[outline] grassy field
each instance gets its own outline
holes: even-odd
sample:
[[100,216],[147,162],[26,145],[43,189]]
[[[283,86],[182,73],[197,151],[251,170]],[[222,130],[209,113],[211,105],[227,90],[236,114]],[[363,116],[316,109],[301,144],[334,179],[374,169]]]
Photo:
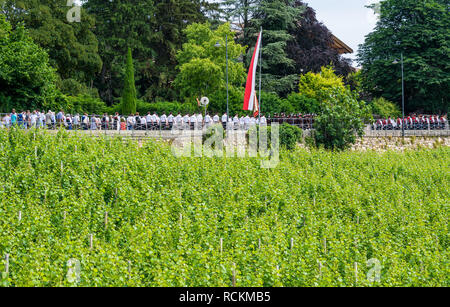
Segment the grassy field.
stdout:
[[0,261],[1,280],[1,286],[231,286],[234,279],[237,286],[449,286],[450,266],[449,259],[450,151],[448,147],[399,153],[305,151],[282,152],[280,164],[274,169],[262,169],[258,159],[188,158],[175,158],[167,144],[149,141],[139,147],[137,142],[79,136],[62,132],[52,136],[42,132],[2,131],[0,136],[0,254],[2,258],[8,253],[8,262]]

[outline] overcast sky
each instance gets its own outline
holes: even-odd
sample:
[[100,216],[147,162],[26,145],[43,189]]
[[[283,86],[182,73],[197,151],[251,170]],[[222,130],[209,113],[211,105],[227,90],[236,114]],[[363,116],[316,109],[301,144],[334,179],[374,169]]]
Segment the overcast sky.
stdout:
[[[331,32],[354,50],[354,53],[346,56],[352,59],[356,59],[356,54],[358,49],[358,45],[364,43],[364,37],[372,31],[376,23],[376,17],[371,9],[366,8],[365,6],[371,3],[378,2],[373,0],[305,0],[306,3],[316,11],[317,19],[325,24]],[[357,62],[354,62],[354,66],[356,66]]]

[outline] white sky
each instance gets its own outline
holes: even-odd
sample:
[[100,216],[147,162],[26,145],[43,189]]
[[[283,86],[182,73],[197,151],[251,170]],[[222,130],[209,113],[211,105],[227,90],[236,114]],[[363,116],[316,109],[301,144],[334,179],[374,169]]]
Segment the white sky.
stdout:
[[[331,32],[354,50],[354,53],[345,56],[355,60],[358,49],[358,45],[364,43],[365,36],[373,30],[377,20],[375,15],[372,10],[365,7],[365,6],[378,1],[374,0],[305,0],[306,3],[316,11],[317,19],[325,24]],[[352,65],[357,66],[356,61]]]

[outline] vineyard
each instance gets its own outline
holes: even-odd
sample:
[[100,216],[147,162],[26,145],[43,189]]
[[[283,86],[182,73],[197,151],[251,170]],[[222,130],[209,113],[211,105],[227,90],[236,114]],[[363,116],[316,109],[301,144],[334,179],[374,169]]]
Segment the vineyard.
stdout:
[[262,169],[257,158],[176,158],[167,143],[149,140],[141,144],[132,140],[84,136],[61,131],[54,135],[39,131],[12,130],[0,130],[0,286],[321,286],[450,286],[450,242],[448,221],[450,205],[450,148],[443,147],[398,153],[309,151],[304,149],[281,152],[279,166],[273,169]]

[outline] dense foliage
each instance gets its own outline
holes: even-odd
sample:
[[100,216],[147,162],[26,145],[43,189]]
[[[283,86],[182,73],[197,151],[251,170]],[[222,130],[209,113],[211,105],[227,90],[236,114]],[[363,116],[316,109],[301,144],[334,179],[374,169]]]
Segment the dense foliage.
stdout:
[[66,18],[67,12],[70,8],[67,4],[67,0],[6,0],[0,2],[0,6],[3,13],[14,28],[23,23],[29,32],[34,42],[47,51],[49,55],[50,63],[56,70],[61,80],[71,80],[80,84],[90,84],[102,67],[102,62],[98,52],[98,41],[92,30],[95,24],[95,20],[83,10],[81,11],[82,22],[69,23]]
[[0,14],[0,112],[10,112],[12,108],[23,108],[30,109],[40,107],[50,107],[56,94],[54,83],[56,79],[56,75],[54,69],[50,66],[47,52],[33,41],[28,32],[23,26],[19,26],[12,30],[10,23],[6,21],[4,16]]
[[[281,152],[280,163],[276,169],[261,169],[259,159],[175,158],[168,146],[146,141],[142,147],[132,140],[92,138],[60,132],[56,135],[12,130],[0,132],[0,255],[9,254],[9,275],[3,274],[0,284],[13,286],[230,286],[234,267],[238,286],[449,286],[449,246],[448,225],[449,173],[441,170],[448,168],[450,153],[448,147],[400,153],[303,151]],[[71,283],[67,276],[70,258],[80,261],[80,281]],[[374,270],[373,257],[380,263],[380,282],[370,282],[367,277]],[[4,273],[5,263],[3,259],[0,263],[0,271]],[[92,233],[92,250],[89,242]]]
[[293,59],[295,64],[295,71],[298,73],[302,71],[307,72],[311,71],[316,73],[320,71],[323,66],[332,65],[334,70],[340,75],[345,76],[352,72],[351,60],[342,57],[336,49],[332,47],[333,43],[333,39],[332,34],[325,25],[317,20],[315,10],[301,1],[296,0],[293,4],[297,7],[304,7],[304,11],[297,17],[294,28],[291,28],[290,33],[293,39],[288,42],[287,51],[289,58]]
[[373,99],[370,103],[369,107],[370,106],[372,114],[376,115],[382,118],[386,118],[390,117],[394,118],[401,117],[402,113],[398,105],[385,99],[381,97],[382,98]]
[[363,83],[367,91],[371,92],[376,97],[383,97],[400,105],[402,100],[401,73],[400,63],[392,64],[396,58],[399,62],[402,52],[404,57],[404,73],[406,102],[405,107],[407,111],[423,110],[427,112],[448,112],[448,105],[450,98],[450,13],[448,0],[431,0],[427,1],[405,0],[388,0],[380,2],[380,18],[374,31],[367,36],[364,44],[359,49],[359,61],[363,68]]
[[163,100],[175,100],[178,96],[172,84],[176,76],[176,52],[180,49],[185,38],[182,32],[188,24],[195,22],[205,22],[209,18],[205,15],[213,5],[203,0],[118,0],[114,1],[94,0],[85,1],[84,7],[97,21],[95,33],[99,39],[99,51],[104,63],[101,73],[97,77],[95,83],[104,99],[111,105],[120,94],[122,75],[125,65],[122,57],[130,46],[133,50],[136,68],[136,80],[138,97],[143,98],[148,101]]
[[319,115],[315,118],[314,129],[313,133],[316,145],[322,145],[327,149],[336,149],[341,150],[346,149],[355,143],[357,136],[362,137],[364,134],[364,120],[369,118],[369,109],[363,101],[358,101],[352,92],[344,91],[334,90],[330,92],[325,92],[328,96],[325,103],[321,107]]
[[194,23],[186,28],[184,32],[187,38],[187,43],[183,44],[183,48],[178,52],[177,57],[179,64],[179,73],[175,80],[175,84],[178,88],[182,97],[189,101],[195,101],[203,96],[210,96],[220,91],[225,91],[226,85],[226,49],[228,49],[228,73],[229,87],[235,87],[244,92],[242,85],[245,81],[245,70],[242,63],[236,60],[244,51],[244,47],[235,43],[234,39],[235,33],[231,31],[229,23],[222,24],[215,30],[211,30],[211,25],[208,23],[204,24]]

